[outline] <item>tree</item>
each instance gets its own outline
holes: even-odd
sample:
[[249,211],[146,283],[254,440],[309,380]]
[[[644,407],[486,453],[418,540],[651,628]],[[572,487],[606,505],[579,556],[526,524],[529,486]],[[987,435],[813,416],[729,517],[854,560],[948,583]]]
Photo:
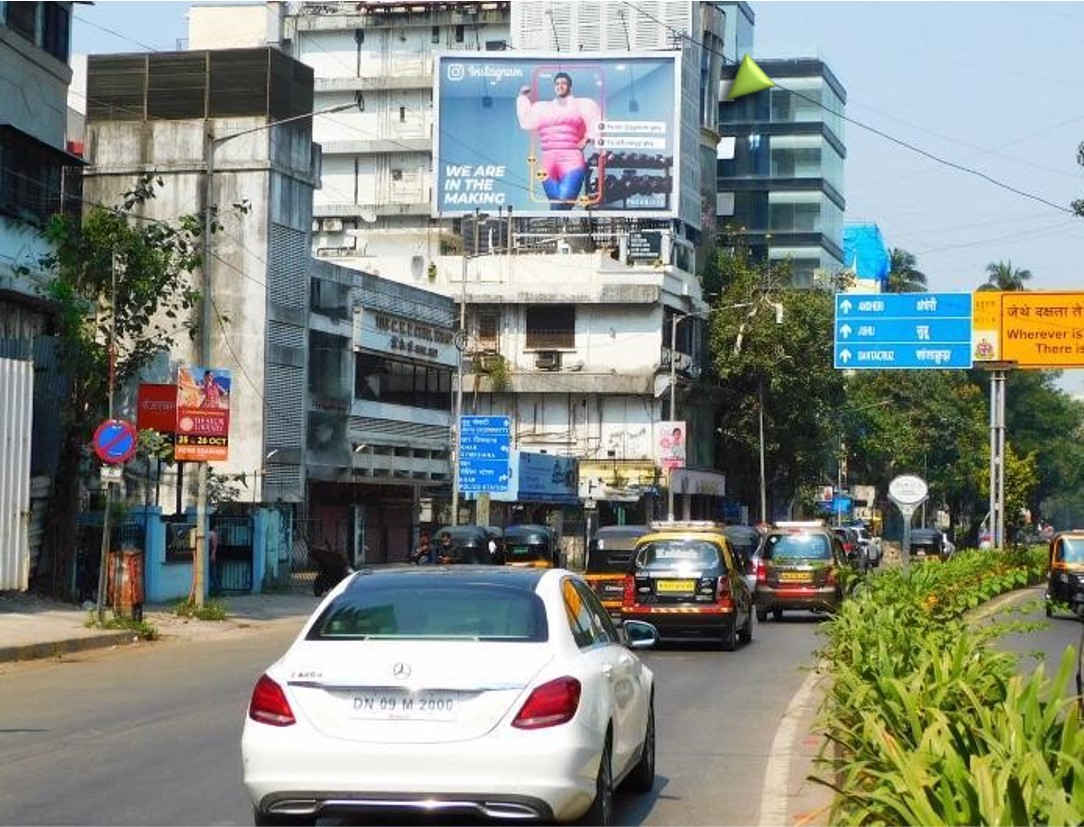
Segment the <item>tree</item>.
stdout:
[[890,253],[890,266],[884,289],[887,293],[904,293],[925,292],[927,288],[927,276],[916,268],[917,260],[913,254],[898,248],[893,248]]
[[1016,291],[1025,291],[1025,283],[1032,278],[1032,274],[1029,270],[1014,268],[1011,261],[1005,262],[1000,261],[996,263],[989,263],[985,269],[988,277],[987,282],[980,286],[979,290]]
[[60,214],[51,218],[43,232],[52,250],[41,262],[52,277],[47,289],[57,315],[57,333],[69,384],[66,397],[53,400],[62,410],[60,463],[52,492],[41,570],[51,577],[38,585],[59,598],[68,598],[74,563],[75,529],[82,466],[96,425],[113,413],[109,409],[111,380],[116,388],[133,379],[179,337],[196,333],[192,310],[200,297],[192,281],[192,272],[200,266],[202,219],[196,215],[183,216],[174,224],[143,219],[139,212],[163,183],[161,179],[143,175],[116,208],[93,206],[86,212],[82,223]]
[[[839,407],[843,391],[841,374],[833,368],[832,350],[833,292],[827,291],[767,286],[788,281],[780,272],[765,272],[740,251],[717,253],[712,263],[713,277],[723,290],[713,304],[719,310],[711,315],[710,340],[713,364],[719,380],[720,419],[717,424],[720,452],[718,464],[727,474],[728,490],[748,503],[759,503],[760,416],[763,411],[765,472],[769,514],[785,513],[804,483],[818,478],[832,444],[830,436],[834,427],[829,412]],[[771,301],[783,304],[783,324],[777,324]]]

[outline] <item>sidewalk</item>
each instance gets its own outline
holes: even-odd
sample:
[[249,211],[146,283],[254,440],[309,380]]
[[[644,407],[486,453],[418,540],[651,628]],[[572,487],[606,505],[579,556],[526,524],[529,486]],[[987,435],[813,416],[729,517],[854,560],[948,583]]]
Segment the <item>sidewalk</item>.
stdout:
[[[88,611],[75,604],[64,603],[22,592],[0,592],[0,663],[57,657],[67,654],[96,648],[129,645],[140,639],[130,631],[87,627],[88,618],[96,617],[96,609]],[[161,639],[197,639],[232,633],[260,624],[279,621],[301,624],[311,613],[319,601],[310,594],[285,592],[270,594],[242,594],[214,599],[226,605],[226,619],[219,621],[205,621],[180,617],[173,612],[174,604],[144,606],[143,621],[157,629]]]

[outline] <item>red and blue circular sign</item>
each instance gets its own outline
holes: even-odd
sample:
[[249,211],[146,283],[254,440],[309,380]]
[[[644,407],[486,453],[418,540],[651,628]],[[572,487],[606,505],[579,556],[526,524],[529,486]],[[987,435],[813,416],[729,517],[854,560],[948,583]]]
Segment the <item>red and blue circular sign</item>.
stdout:
[[93,439],[94,451],[103,462],[111,464],[119,464],[125,462],[135,454],[137,449],[137,432],[135,426],[126,420],[109,419],[102,422],[96,430]]

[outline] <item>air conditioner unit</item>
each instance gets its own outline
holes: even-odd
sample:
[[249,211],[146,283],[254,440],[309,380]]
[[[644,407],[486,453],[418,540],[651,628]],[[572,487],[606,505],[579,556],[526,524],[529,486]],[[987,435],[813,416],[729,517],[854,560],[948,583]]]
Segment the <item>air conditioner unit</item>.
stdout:
[[343,229],[343,224],[341,219],[331,218],[333,219],[323,219],[322,224],[322,232],[341,232]]
[[535,364],[537,369],[548,370],[558,370],[561,366],[561,351],[549,350],[551,351],[541,351],[536,354]]

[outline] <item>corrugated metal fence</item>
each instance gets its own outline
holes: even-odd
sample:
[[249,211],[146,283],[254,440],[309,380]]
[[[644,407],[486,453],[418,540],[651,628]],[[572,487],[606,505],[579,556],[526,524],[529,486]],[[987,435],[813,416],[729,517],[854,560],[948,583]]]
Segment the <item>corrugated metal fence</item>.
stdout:
[[0,590],[28,590],[29,563],[30,467],[31,451],[34,371],[32,362],[0,358]]

